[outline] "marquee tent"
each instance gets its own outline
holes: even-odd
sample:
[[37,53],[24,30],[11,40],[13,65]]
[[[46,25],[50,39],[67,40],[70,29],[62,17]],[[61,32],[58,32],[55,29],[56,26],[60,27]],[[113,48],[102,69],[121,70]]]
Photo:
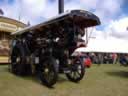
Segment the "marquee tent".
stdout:
[[80,48],[76,49],[76,52],[95,52],[110,53],[128,53],[128,43],[124,40],[120,40],[116,39],[118,40],[108,39],[106,39],[102,40],[104,39],[100,39],[94,40],[96,39],[92,40],[94,39],[90,40],[87,46],[88,47]]

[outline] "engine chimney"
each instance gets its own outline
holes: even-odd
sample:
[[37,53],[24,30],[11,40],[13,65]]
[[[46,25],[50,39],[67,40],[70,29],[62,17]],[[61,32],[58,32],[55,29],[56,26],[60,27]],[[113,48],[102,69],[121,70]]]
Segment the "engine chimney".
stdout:
[[59,11],[58,9],[59,13],[60,14],[64,12],[64,0],[58,0],[59,6],[58,7]]

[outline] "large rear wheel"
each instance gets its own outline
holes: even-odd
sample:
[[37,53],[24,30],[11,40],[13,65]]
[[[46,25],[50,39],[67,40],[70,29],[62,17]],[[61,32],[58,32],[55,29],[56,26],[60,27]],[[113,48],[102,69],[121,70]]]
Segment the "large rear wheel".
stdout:
[[23,47],[21,46],[14,46],[12,50],[11,56],[11,60],[10,71],[15,74],[18,75],[25,75],[26,74],[25,65],[26,67],[26,62],[25,51]]
[[74,58],[72,64],[69,65],[70,71],[67,73],[66,74],[67,78],[71,81],[76,82],[80,81],[84,76],[85,72],[85,67],[80,58]]
[[38,74],[40,79],[43,84],[49,87],[52,87],[56,82],[58,78],[58,69],[57,64],[55,59],[51,57],[52,58],[48,58],[42,61],[41,59],[42,63],[41,61],[42,64],[40,64],[39,73]]

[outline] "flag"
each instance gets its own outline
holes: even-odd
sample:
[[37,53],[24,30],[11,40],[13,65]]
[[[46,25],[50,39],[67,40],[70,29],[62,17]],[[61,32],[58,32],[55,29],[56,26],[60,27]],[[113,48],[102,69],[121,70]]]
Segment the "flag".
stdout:
[[0,15],[4,15],[4,13],[2,9],[0,9]]

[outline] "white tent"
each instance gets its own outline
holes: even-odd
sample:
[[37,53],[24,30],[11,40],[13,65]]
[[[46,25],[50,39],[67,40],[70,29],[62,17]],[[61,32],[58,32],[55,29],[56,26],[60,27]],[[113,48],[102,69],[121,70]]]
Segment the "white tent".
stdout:
[[128,43],[126,41],[120,40],[116,40],[108,39],[110,40],[106,39],[108,40],[99,39],[95,40],[96,39],[91,39],[88,44],[87,47],[84,48],[80,48],[76,49],[76,52],[80,51],[85,52],[96,52],[111,53],[128,53]]

